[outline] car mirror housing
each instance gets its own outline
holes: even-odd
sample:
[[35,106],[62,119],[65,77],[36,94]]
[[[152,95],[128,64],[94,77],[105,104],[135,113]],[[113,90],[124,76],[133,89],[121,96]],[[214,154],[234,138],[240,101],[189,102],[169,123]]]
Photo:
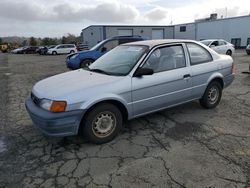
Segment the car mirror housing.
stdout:
[[107,50],[107,48],[106,47],[102,47],[101,50],[101,52],[106,52]]
[[134,74],[134,77],[140,77],[144,75],[152,75],[154,73],[153,69],[148,68],[144,68],[140,67],[141,68],[138,68]]

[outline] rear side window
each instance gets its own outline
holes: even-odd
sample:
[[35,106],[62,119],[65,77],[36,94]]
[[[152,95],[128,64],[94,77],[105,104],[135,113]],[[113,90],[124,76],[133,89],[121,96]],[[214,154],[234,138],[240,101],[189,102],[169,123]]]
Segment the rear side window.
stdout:
[[226,45],[226,42],[221,40],[220,42],[219,40],[219,45],[221,46],[222,45]]
[[195,65],[203,63],[210,62],[213,60],[211,54],[204,48],[197,44],[192,43],[188,43],[186,44],[187,46],[190,58],[190,61],[191,65]]
[[67,48],[74,48],[76,46],[72,45],[67,45]]

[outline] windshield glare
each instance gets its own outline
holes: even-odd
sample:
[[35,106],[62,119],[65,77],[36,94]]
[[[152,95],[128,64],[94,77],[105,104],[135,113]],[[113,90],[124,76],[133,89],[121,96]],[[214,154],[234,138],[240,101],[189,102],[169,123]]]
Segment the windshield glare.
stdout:
[[119,76],[127,75],[132,69],[137,62],[141,57],[144,53],[145,54],[148,48],[147,46],[126,45],[122,46],[119,46],[110,51],[101,57],[92,64],[89,67],[90,71],[93,70],[93,71],[98,69],[100,73],[100,70],[104,73],[111,75],[121,75]]

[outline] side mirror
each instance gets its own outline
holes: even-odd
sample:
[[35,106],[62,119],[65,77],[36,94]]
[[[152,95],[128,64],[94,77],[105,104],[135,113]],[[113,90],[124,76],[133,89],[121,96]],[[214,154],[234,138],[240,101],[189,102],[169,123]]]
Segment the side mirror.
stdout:
[[138,68],[134,74],[134,77],[140,77],[144,75],[151,75],[155,72],[151,69],[149,68],[145,68],[139,67],[141,68]]
[[101,50],[102,53],[107,51],[107,48],[106,47],[102,47]]

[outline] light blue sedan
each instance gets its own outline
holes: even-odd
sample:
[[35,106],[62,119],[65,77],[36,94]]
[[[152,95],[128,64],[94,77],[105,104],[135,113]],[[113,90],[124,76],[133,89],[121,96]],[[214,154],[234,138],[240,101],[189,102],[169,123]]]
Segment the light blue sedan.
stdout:
[[34,123],[43,133],[53,136],[64,136],[75,135],[82,132],[88,140],[95,143],[104,143],[113,139],[122,128],[124,121],[195,100],[199,100],[202,106],[209,109],[214,108],[219,104],[222,94],[222,90],[226,87],[231,84],[234,78],[234,64],[232,58],[226,55],[220,55],[208,47],[198,42],[189,40],[148,40],[120,45],[104,55],[87,68],[68,72],[45,79],[36,83],[32,90],[31,96],[26,100],[26,107]]

